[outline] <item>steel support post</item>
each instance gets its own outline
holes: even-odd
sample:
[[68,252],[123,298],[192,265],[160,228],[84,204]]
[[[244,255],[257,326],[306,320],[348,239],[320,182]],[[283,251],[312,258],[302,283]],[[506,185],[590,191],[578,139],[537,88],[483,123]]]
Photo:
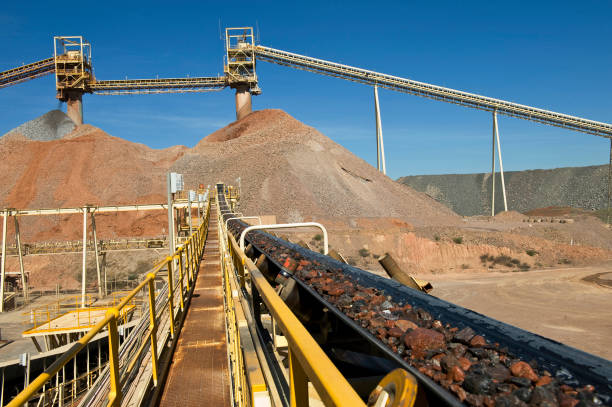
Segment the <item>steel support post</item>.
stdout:
[[6,259],[7,237],[7,221],[9,214],[9,210],[5,208],[3,216],[2,241],[2,250],[0,278],[0,312],[4,312],[4,299],[5,279]]
[[609,162],[608,183],[608,191],[607,212],[607,224],[610,225],[610,208],[611,204],[612,182],[612,138],[610,138],[610,155]]
[[24,298],[24,302],[28,303],[28,289],[24,270],[23,255],[21,246],[20,233],[19,225],[17,216],[14,216],[15,228],[15,237],[19,260],[20,272],[22,282],[22,286]]
[[167,183],[168,205],[168,229],[169,251],[169,255],[173,256],[175,251],[174,228],[174,222],[173,199],[173,195],[171,191],[171,173],[167,173]]
[[[189,191],[188,196],[188,209],[187,207],[189,218],[188,217],[189,224],[189,235],[190,237],[193,233],[192,220],[192,208],[191,191]],[[174,253],[170,254],[173,255],[173,254]]]
[[502,189],[504,204],[504,211],[508,211],[505,185],[504,176],[502,156],[500,142],[499,132],[498,127],[497,113],[495,110],[493,113],[494,128],[496,137],[497,145],[498,156],[500,165],[500,173],[501,179]]
[[97,232],[95,220],[95,215],[92,211],[91,215],[94,246],[95,257],[96,263],[97,278],[98,288],[98,297],[101,298],[106,295],[106,291],[102,286],[101,270],[99,257],[97,237]]
[[[491,217],[495,216],[495,156],[496,140],[495,123],[493,123],[492,146],[492,158],[491,177],[492,181],[491,206]],[[494,119],[496,117],[494,113]]]
[[82,276],[81,299],[81,307],[85,309],[86,281],[86,269],[87,253],[86,255],[87,249],[87,218],[88,208],[83,206],[83,233],[82,246],[83,244],[82,251]]
[[[379,165],[379,171],[382,166],[382,171],[386,176],[386,167],[384,147],[382,127],[381,122],[379,101],[378,94],[378,87],[374,86],[375,103],[376,123],[377,147],[377,165]],[[378,164],[379,160],[378,155],[380,155],[380,165]]]

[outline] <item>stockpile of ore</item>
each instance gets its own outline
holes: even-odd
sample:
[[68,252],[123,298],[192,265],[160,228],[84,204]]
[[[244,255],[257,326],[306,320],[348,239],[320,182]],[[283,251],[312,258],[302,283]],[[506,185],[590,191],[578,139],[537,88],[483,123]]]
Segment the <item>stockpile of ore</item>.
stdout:
[[568,371],[550,372],[537,366],[535,360],[528,363],[519,359],[497,343],[491,343],[468,327],[460,330],[456,327],[435,319],[426,310],[395,302],[380,289],[363,286],[347,278],[341,269],[331,269],[315,260],[306,258],[286,247],[279,245],[262,233],[252,233],[248,236],[256,246],[263,250],[275,261],[315,290],[325,299],[377,338],[408,363],[452,393],[461,401],[471,406],[539,406],[543,407],[554,406],[572,407],[577,406],[600,406],[604,404],[591,385],[577,387]]

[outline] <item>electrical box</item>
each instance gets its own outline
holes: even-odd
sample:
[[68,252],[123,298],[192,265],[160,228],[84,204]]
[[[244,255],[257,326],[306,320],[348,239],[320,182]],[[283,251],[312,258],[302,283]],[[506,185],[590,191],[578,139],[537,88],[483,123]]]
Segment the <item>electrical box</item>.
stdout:
[[175,193],[179,191],[183,191],[184,187],[183,179],[183,175],[181,174],[176,173],[172,172],[171,174],[170,172],[170,191],[171,193]]

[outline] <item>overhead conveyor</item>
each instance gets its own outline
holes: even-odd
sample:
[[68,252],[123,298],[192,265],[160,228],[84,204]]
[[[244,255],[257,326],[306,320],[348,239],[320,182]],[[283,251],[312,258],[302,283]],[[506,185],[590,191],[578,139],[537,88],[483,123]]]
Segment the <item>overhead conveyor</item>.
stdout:
[[15,68],[0,72],[0,88],[20,83],[35,78],[53,73],[55,70],[55,59],[52,57]]
[[277,64],[369,85],[381,87],[396,91],[412,94],[432,99],[497,113],[509,116],[604,137],[612,138],[612,124],[595,121],[537,108],[503,100],[488,97],[386,74],[301,55],[263,46],[255,46],[254,51],[257,59]]
[[91,83],[89,87],[93,93],[98,94],[116,95],[127,94],[146,94],[169,93],[184,93],[203,92],[221,90],[226,87],[226,78],[219,76],[215,77],[174,78],[152,79],[114,80],[102,80]]

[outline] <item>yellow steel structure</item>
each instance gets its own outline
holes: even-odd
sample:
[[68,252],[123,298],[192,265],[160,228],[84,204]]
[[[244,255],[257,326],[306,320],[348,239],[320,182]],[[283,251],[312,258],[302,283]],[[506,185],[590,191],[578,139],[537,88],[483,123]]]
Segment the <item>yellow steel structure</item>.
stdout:
[[[93,399],[87,399],[91,392],[79,397],[92,405],[119,406],[123,404],[140,405],[142,398],[134,401],[136,391],[124,386],[137,386],[141,396],[153,388],[153,394],[159,393],[169,364],[168,352],[172,352],[178,339],[178,333],[194,288],[199,264],[207,237],[211,205],[209,200],[207,204],[205,219],[197,229],[174,254],[161,260],[138,286],[124,296],[118,304],[109,308],[95,325],[9,403],[7,407],[16,407],[41,397],[52,385],[51,380],[99,333],[108,330],[108,360],[107,377],[100,371],[98,381],[102,383]],[[228,350],[231,372],[232,397],[236,406],[253,406],[271,403],[271,395],[276,385],[269,375],[270,368],[262,353],[262,345],[257,338],[252,311],[246,298],[256,291],[287,340],[288,345],[290,405],[300,407],[309,405],[308,382],[312,383],[325,406],[367,406],[354,389],[276,292],[253,262],[240,248],[235,239],[227,230],[217,205],[220,238],[219,244],[225,306]],[[148,330],[141,333],[133,351],[125,354],[119,344],[119,321],[129,308],[131,302],[142,291],[147,292],[149,321]],[[377,391],[394,397],[383,399],[377,398],[377,406],[412,406],[418,388],[413,377],[403,371],[394,373],[380,384]],[[128,384],[137,367],[146,373],[144,386],[141,379]],[[78,380],[90,380],[89,374],[73,378],[75,390],[79,385]],[[156,290],[156,281],[161,280],[167,284],[167,291]]]
[[[110,383],[108,391],[108,406],[120,406],[122,398],[119,351],[119,342],[118,321],[136,295],[142,290],[147,288],[149,297],[149,315],[150,321],[149,330],[142,342],[150,341],[151,347],[150,361],[153,386],[157,386],[158,364],[157,329],[165,312],[158,314],[154,303],[159,299],[156,295],[155,280],[160,278],[160,270],[167,268],[167,281],[168,287],[173,285],[174,274],[172,265],[176,257],[181,257],[181,248],[171,256],[166,257],[150,272],[142,282],[127,295],[114,307],[108,309],[104,317],[68,350],[12,400],[6,406],[14,407],[23,405],[38,395],[41,388],[47,383],[70,361],[78,354],[95,335],[107,328],[109,336],[109,361]],[[186,263],[179,262],[181,269],[177,283],[183,286],[186,277],[192,284],[196,274],[197,262],[202,253],[207,234],[208,218],[210,206],[210,202],[207,207],[205,220],[200,226],[189,238],[183,247],[188,254]],[[168,290],[168,308],[171,322],[179,307],[172,290]],[[129,362],[127,373],[132,370],[144,349],[142,346],[137,353]],[[168,325],[168,329],[173,334],[174,327]],[[185,294],[191,295],[191,290]]]

